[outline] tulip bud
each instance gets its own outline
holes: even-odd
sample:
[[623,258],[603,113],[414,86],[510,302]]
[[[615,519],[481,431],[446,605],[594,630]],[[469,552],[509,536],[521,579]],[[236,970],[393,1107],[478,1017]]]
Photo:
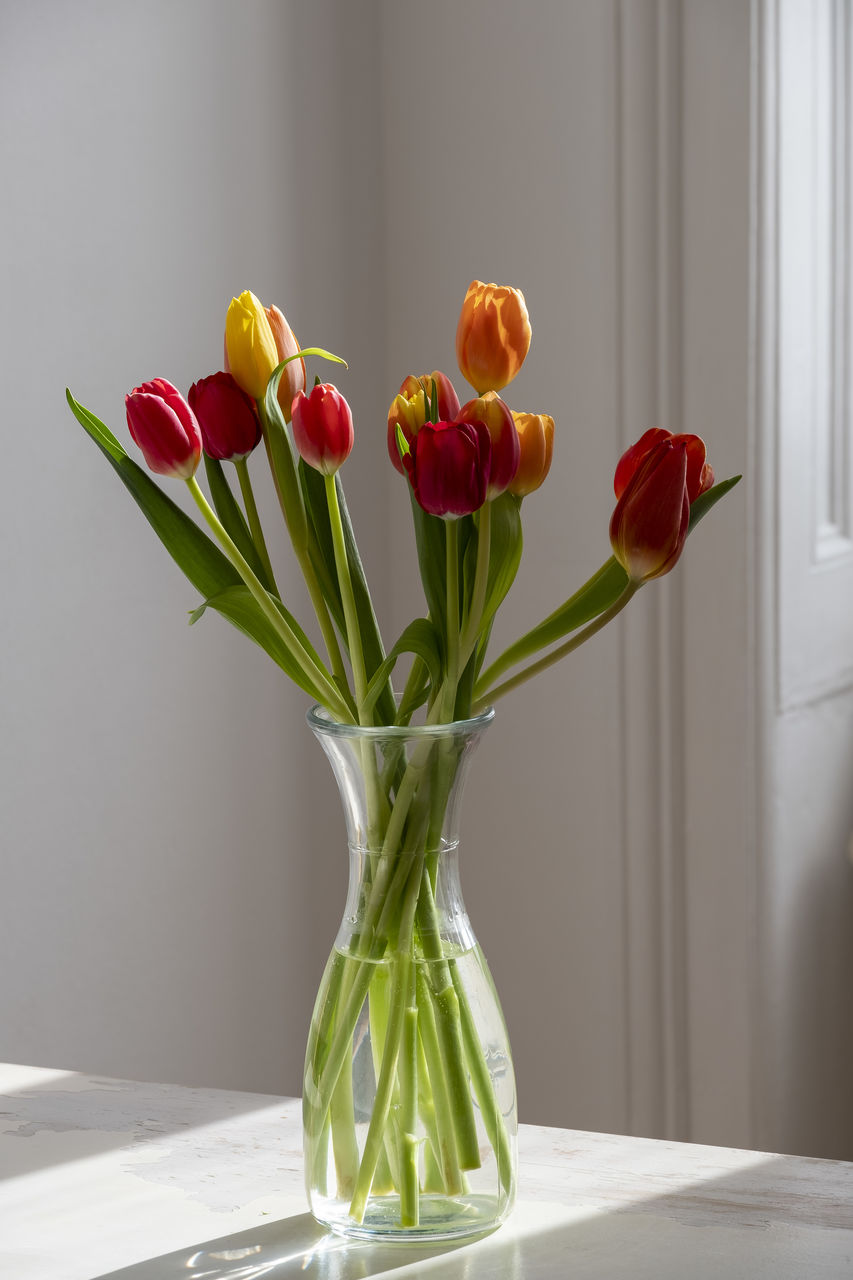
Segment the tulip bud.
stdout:
[[140,385],[125,397],[126,413],[130,434],[141,450],[148,466],[155,473],[187,480],[194,475],[201,457],[202,439],[200,428],[192,410],[175,387],[165,379],[156,379]]
[[491,466],[486,498],[490,501],[506,490],[515,476],[518,467],[520,454],[519,438],[509,408],[496,392],[489,391],[485,395],[467,402],[459,411],[458,420],[470,422],[481,421],[487,426],[491,441]]
[[554,420],[551,416],[511,411],[519,439],[520,455],[519,466],[512,481],[508,487],[510,492],[520,497],[524,497],[539,488],[547,476],[552,462],[554,431]]
[[422,426],[412,440],[410,450],[403,459],[417,502],[427,513],[445,518],[453,518],[472,513],[484,504],[488,484],[491,455],[491,443],[488,428],[481,422],[440,421]]
[[246,457],[257,445],[261,438],[261,428],[254,401],[240,388],[230,373],[218,372],[193,384],[189,392],[189,404],[197,419],[201,430],[204,450],[209,457],[220,460],[233,460]]
[[610,522],[610,538],[614,554],[633,582],[638,583],[663,575],[673,568],[681,553],[688,533],[690,506],[687,487],[688,449],[684,440],[658,440],[645,455],[621,494]]
[[706,460],[706,446],[699,436],[688,434],[675,435],[661,428],[650,428],[621,457],[614,476],[614,491],[618,500],[643,459],[657,443],[668,440],[674,443],[684,442],[687,450],[687,490],[690,503],[714,484],[714,472]]
[[294,441],[301,456],[307,464],[326,475],[333,475],[346,459],[352,449],[354,437],[352,417],[348,403],[332,384],[319,384],[314,386],[308,395],[299,391],[293,401],[292,425]]
[[[293,399],[299,391],[304,391],[306,383],[306,374],[304,360],[290,360],[283,370],[279,384],[278,399],[286,424],[291,421]],[[282,312],[274,305],[265,309],[277,350],[278,363],[297,354],[300,350],[298,342]]]
[[456,335],[456,350],[459,367],[464,376],[481,396],[487,390],[500,390],[516,376],[528,352],[532,331],[523,294],[517,289],[474,281],[469,287],[462,307]]
[[404,471],[397,444],[397,425],[399,425],[408,444],[427,419],[426,396],[432,398],[432,382],[436,385],[437,410],[439,420],[446,421],[454,420],[458,415],[459,401],[451,382],[441,371],[435,371],[430,374],[419,376],[409,375],[404,379],[399,391],[389,409],[387,427],[387,443],[389,455],[394,466],[403,475]]
[[256,401],[264,396],[269,378],[279,361],[276,344],[267,314],[257,297],[249,291],[245,291],[237,298],[232,299],[226,315],[225,338],[226,363],[228,369],[242,389]]

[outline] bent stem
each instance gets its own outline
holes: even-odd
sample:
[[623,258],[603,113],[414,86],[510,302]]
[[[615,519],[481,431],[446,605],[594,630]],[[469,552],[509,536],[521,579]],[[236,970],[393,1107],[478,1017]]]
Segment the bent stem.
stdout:
[[555,650],[526,667],[508,680],[486,691],[479,697],[472,710],[472,714],[476,715],[503,696],[574,651],[604,627],[624,609],[638,589],[641,584],[631,581],[614,603],[584,628]]

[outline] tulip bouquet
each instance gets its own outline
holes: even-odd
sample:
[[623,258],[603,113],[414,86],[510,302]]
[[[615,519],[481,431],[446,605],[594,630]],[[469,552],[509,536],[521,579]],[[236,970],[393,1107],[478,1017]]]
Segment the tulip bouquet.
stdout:
[[[339,475],[354,440],[351,408],[333,384],[306,381],[306,360],[343,360],[320,348],[300,348],[283,314],[246,293],[231,301],[225,323],[226,370],[201,379],[184,396],[164,378],[141,384],[126,397],[127,425],[151,472],[185,481],[201,518],[194,521],[131,459],[111,431],[68,393],[70,408],[122,479],[163,543],[203,598],[190,621],[213,609],[255,641],[316,703],[315,722],[357,739],[342,774],[359,773],[359,816],[350,823],[351,843],[362,855],[347,914],[355,922],[330,959],[309,1040],[305,1092],[306,1172],[323,1220],[364,1224],[373,1198],[391,1198],[399,1227],[418,1227],[428,1198],[465,1199],[475,1170],[492,1161],[499,1218],[511,1202],[514,1121],[490,1074],[489,1053],[440,906],[452,893],[440,882],[445,825],[467,739],[462,731],[501,697],[585,642],[623,609],[642,584],[673,569],[692,527],[739,478],[716,484],[699,437],[650,429],[618,461],[610,533],[612,554],[584,585],[501,653],[488,653],[495,614],[512,586],[522,557],[522,502],[543,484],[551,463],[555,422],[545,414],[512,411],[500,395],[527,356],[532,333],[524,298],[518,290],[473,282],[464,298],[455,338],[459,369],[475,394],[463,404],[444,372],[405,377],[388,413],[387,446],[391,463],[409,488],[425,609],[388,648],[382,640]],[[314,615],[313,640],[283,600],[254,497],[249,461],[261,440],[293,553],[305,579]],[[366,1111],[355,1066],[363,1036],[370,1038],[370,1102]],[[397,696],[391,677],[404,654],[410,666]],[[195,478],[203,456],[209,497]]]

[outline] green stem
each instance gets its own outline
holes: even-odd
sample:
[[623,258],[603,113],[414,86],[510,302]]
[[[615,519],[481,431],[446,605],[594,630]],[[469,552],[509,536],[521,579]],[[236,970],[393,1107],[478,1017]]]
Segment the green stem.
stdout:
[[418,1028],[427,1065],[428,1076],[434,1102],[434,1113],[437,1135],[439,1162],[446,1191],[450,1195],[460,1194],[464,1189],[464,1180],[459,1165],[455,1131],[453,1125],[444,1059],[439,1042],[429,983],[421,967],[417,974],[417,996],[419,1011]]
[[253,543],[273,591],[280,597],[280,592],[277,586],[263,532],[255,500],[246,457],[238,457],[233,460],[236,469]]
[[362,1223],[380,1151],[383,1144],[403,1033],[413,959],[412,952],[412,933],[423,860],[422,854],[412,866],[400,917],[397,947],[394,957],[395,969],[386,1035],[382,1058],[382,1066],[377,1084],[375,1099],[361,1160],[355,1191],[350,1207],[350,1216],[357,1222]]
[[418,1157],[419,1141],[417,1133],[418,1099],[418,1071],[417,1067],[418,1045],[418,1009],[415,990],[417,964],[413,962],[410,969],[408,988],[405,996],[406,1006],[403,1018],[402,1040],[398,1071],[400,1102],[400,1179],[399,1183],[401,1224],[405,1226],[417,1226],[419,1221]]
[[623,592],[611,606],[605,610],[585,628],[578,632],[569,640],[555,650],[523,669],[510,679],[482,693],[472,709],[472,714],[476,715],[510,691],[552,665],[578,648],[606,625],[622,611],[639,588],[640,584],[629,582]]
[[335,558],[347,632],[347,638],[355,685],[356,700],[362,723],[370,723],[370,717],[363,717],[362,708],[366,697],[367,683],[357,610],[355,602],[335,479],[335,475],[324,475]]
[[450,722],[454,717],[454,707],[460,672],[459,578],[458,569],[458,528],[456,520],[448,520],[446,524],[446,582],[447,604],[447,668],[442,696],[436,700],[436,706],[441,705],[444,719]]
[[459,1004],[463,1041],[472,1081],[486,1132],[496,1157],[500,1180],[506,1189],[510,1188],[512,1177],[512,1157],[510,1144],[502,1116],[498,1109],[493,1085],[485,1059],[482,1045],[474,1023],[467,997],[455,960],[449,960],[449,968]]
[[269,621],[303,671],[312,688],[312,693],[345,723],[351,720],[350,712],[327,671],[308,654],[243,556],[213,511],[193,476],[185,481],[206,522],[220,543],[229,559],[239,573]]
[[491,534],[491,503],[487,501],[479,510],[477,556],[474,583],[469,611],[460,642],[460,667],[463,671],[477,644],[486,600],[490,554]]

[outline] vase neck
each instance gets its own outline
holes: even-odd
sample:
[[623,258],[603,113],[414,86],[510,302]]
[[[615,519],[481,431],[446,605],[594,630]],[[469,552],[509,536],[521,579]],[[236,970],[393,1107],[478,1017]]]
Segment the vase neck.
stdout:
[[401,731],[340,726],[309,721],[332,765],[342,800],[349,846],[367,858],[390,853],[403,856],[427,856],[434,860],[442,858],[458,845],[460,806],[469,760],[491,716],[434,729]]

